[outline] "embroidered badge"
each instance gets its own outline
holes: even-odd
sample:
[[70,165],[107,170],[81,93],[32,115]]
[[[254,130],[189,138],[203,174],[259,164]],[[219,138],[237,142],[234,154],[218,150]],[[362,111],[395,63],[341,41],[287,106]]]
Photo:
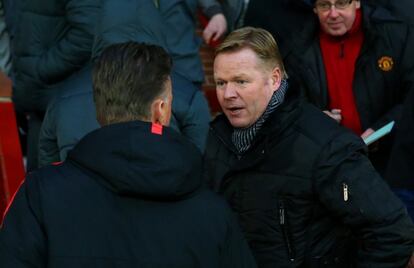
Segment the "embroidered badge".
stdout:
[[378,66],[382,71],[387,72],[392,70],[394,63],[392,58],[388,56],[382,56],[378,61]]

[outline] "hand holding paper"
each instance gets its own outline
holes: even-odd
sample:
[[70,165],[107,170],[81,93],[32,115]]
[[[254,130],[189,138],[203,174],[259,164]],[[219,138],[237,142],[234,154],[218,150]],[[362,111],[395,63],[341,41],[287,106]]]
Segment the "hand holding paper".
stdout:
[[364,138],[363,139],[367,146],[374,142],[386,135],[390,133],[393,127],[395,122],[393,121],[391,121],[391,122],[374,132],[370,135],[368,137]]

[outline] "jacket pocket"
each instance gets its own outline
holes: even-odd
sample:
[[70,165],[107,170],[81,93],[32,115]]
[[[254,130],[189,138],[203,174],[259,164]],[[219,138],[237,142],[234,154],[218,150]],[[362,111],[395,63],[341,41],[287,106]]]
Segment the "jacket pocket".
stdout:
[[286,248],[289,260],[292,262],[296,261],[295,260],[295,251],[289,223],[287,210],[286,201],[284,198],[280,198],[278,201],[279,226],[282,233]]

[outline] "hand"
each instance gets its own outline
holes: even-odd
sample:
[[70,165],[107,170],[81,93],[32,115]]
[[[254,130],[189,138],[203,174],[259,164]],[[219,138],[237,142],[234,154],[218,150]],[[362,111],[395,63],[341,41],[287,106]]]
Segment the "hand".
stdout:
[[371,135],[374,131],[375,132],[372,128],[368,128],[368,129],[364,131],[361,135],[361,138],[364,139]]
[[[374,153],[378,152],[379,148],[379,141],[376,141],[372,143],[367,147],[369,147],[369,151],[370,153]],[[368,129],[364,131],[361,135],[361,138],[364,139],[365,139],[371,135],[374,131],[372,128],[368,128]]]
[[340,123],[342,119],[341,112],[341,110],[339,109],[332,109],[331,111],[327,110],[322,111],[333,119],[338,123]]
[[212,41],[216,41],[222,37],[227,30],[227,23],[226,19],[223,14],[219,13],[219,14],[214,15],[209,21],[203,32],[203,37],[206,44],[208,44]]

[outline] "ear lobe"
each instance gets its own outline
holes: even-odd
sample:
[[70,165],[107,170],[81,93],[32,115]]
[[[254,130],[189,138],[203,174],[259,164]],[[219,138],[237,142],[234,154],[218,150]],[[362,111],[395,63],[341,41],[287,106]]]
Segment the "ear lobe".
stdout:
[[155,99],[151,105],[151,122],[154,123],[162,124],[163,116],[163,107],[164,103],[162,99]]

